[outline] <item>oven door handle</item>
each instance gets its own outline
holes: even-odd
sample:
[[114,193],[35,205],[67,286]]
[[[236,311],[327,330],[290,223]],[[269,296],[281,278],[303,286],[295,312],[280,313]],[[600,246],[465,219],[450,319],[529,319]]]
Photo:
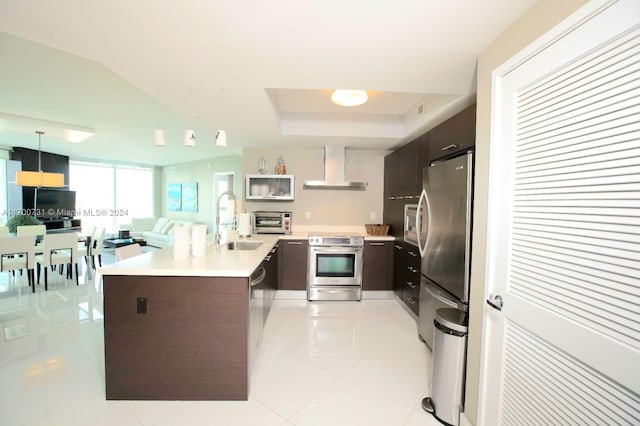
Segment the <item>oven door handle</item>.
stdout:
[[344,248],[314,248],[313,247],[312,252],[316,254],[333,253],[355,254],[359,253],[361,249],[359,248],[354,249]]

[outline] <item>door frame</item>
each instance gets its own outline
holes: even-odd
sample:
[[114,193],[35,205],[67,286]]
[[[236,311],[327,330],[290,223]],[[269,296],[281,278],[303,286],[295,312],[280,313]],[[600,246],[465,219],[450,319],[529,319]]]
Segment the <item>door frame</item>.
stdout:
[[[485,302],[493,291],[492,283],[499,268],[504,268],[506,259],[497,258],[494,248],[502,238],[495,238],[501,230],[501,223],[493,213],[498,209],[503,208],[503,193],[489,190],[488,194],[485,250],[486,250],[482,315],[482,328],[477,423],[481,425],[494,423],[499,415],[494,411],[499,405],[490,406],[491,397],[498,398],[501,390],[501,371],[489,362],[498,358],[500,367],[503,355],[491,351],[489,342],[496,333],[502,334],[502,322],[497,320],[497,314]],[[502,80],[514,70],[537,55],[618,1],[616,0],[594,0],[587,3],[547,32],[492,71],[491,76],[491,112],[488,186],[502,178],[503,166],[508,159],[498,118],[504,105],[500,104],[500,95],[502,91]]]

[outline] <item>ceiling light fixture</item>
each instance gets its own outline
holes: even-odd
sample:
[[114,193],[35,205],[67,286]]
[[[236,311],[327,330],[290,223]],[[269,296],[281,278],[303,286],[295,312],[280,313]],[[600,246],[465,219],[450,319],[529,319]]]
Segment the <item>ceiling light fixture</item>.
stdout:
[[154,146],[161,147],[166,146],[165,138],[163,129],[154,129],[154,137],[153,142],[154,140]]
[[227,135],[225,130],[217,130],[216,136],[215,139],[215,146],[222,147],[226,147],[227,145]]
[[195,138],[196,140],[195,132],[192,130],[187,130],[185,131],[184,140],[184,146],[190,147],[194,147],[195,145]]
[[64,187],[64,174],[60,173],[53,173],[43,172],[41,168],[41,137],[46,133],[42,131],[37,131],[34,133],[38,134],[39,145],[38,146],[38,171],[16,171],[16,185],[28,187]]
[[348,107],[361,105],[367,102],[368,98],[367,94],[365,90],[358,90],[338,89],[334,90],[331,96],[331,101],[336,105]]

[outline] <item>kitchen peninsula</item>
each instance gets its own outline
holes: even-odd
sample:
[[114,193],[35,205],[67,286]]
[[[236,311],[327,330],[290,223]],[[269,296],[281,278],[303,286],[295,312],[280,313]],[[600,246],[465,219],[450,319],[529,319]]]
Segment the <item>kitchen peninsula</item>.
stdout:
[[261,245],[251,250],[230,250],[227,245],[207,247],[205,256],[174,259],[171,247],[147,253],[99,269],[104,278],[104,323],[106,399],[159,400],[248,400],[251,366],[261,339],[262,327],[268,313],[264,308],[267,281],[275,282],[275,278],[266,277],[269,268],[263,266],[278,241],[278,236],[261,235],[244,241],[262,241]]

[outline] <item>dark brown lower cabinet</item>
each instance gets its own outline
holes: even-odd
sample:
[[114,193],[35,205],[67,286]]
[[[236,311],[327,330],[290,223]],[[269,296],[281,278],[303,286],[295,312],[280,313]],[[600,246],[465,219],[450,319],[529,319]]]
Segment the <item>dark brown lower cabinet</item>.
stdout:
[[362,286],[363,290],[393,290],[393,242],[389,241],[365,241],[364,245],[363,260],[363,281]]
[[266,321],[271,309],[277,288],[279,279],[279,242],[271,250],[265,258],[263,262],[266,272],[264,291],[264,321],[266,324]]
[[403,241],[395,241],[393,250],[394,256],[394,262],[393,287],[397,297],[417,316],[419,312],[420,267],[420,257],[418,248]]
[[281,239],[279,243],[280,259],[280,269],[281,273],[278,290],[306,290],[307,286],[307,270],[308,248],[308,240],[297,240]]
[[248,331],[249,287],[247,278],[164,276],[123,276],[105,275],[104,280],[104,327],[106,400],[248,400]]

